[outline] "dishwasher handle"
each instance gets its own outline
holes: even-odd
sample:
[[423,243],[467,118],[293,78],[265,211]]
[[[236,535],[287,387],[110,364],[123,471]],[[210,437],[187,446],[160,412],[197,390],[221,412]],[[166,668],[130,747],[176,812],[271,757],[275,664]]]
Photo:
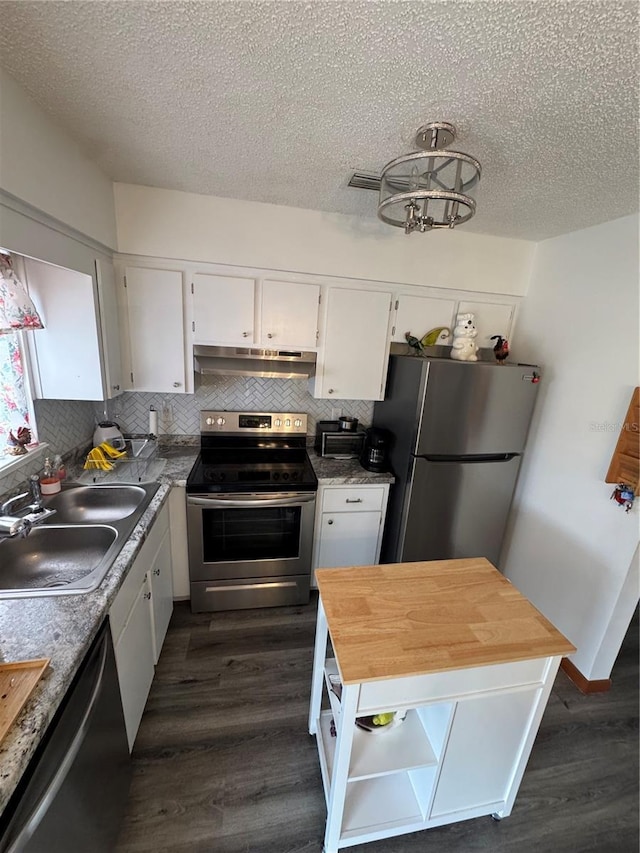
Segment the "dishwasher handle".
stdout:
[[315,492],[292,495],[288,494],[280,496],[270,495],[264,498],[258,498],[254,495],[245,498],[235,495],[228,497],[217,496],[213,497],[207,496],[187,496],[187,504],[190,505],[211,508],[234,508],[272,506],[289,506],[312,502],[316,500]]
[[71,741],[64,757],[53,777],[33,806],[30,813],[23,822],[17,835],[6,849],[6,853],[19,853],[33,835],[60,789],[87,735],[91,720],[96,708],[103,682],[107,659],[108,647],[108,627],[105,627],[98,646],[94,648],[90,667],[97,669],[90,695],[75,735]]

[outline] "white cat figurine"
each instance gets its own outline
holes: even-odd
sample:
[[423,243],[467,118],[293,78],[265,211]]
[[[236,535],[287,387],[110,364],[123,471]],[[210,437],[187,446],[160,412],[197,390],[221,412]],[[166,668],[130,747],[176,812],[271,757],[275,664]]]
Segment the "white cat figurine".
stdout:
[[471,313],[462,313],[457,315],[456,321],[456,325],[453,331],[453,339],[451,353],[451,358],[457,360],[474,362],[478,360],[476,352],[478,348],[475,339],[477,335],[477,330],[474,323],[474,315]]

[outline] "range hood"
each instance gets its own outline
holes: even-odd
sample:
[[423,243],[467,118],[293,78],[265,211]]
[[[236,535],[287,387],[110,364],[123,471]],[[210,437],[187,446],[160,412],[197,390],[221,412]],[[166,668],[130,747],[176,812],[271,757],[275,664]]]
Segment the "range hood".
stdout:
[[282,350],[235,347],[224,347],[197,345],[194,348],[194,371],[202,375],[223,375],[250,376],[264,378],[297,379],[307,379],[315,374],[316,352],[297,350]]

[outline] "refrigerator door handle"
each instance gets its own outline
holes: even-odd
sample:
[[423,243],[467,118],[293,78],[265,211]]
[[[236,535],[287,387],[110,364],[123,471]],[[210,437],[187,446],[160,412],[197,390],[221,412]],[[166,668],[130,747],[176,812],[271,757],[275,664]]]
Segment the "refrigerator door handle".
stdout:
[[520,455],[517,453],[495,453],[493,454],[469,454],[455,455],[449,454],[419,455],[415,458],[420,458],[435,463],[449,463],[453,462],[460,463],[484,463],[507,462]]

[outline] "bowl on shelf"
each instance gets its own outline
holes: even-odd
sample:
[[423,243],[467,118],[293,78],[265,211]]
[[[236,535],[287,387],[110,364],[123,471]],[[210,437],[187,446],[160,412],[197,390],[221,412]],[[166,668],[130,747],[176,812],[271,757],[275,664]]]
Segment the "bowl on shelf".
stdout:
[[[356,718],[355,723],[358,728],[370,734],[378,734],[387,732],[398,727],[404,722],[407,712],[406,711],[399,711],[387,712],[383,714],[378,714],[370,716],[365,716]],[[387,722],[382,722],[380,718],[384,719],[390,717]]]

